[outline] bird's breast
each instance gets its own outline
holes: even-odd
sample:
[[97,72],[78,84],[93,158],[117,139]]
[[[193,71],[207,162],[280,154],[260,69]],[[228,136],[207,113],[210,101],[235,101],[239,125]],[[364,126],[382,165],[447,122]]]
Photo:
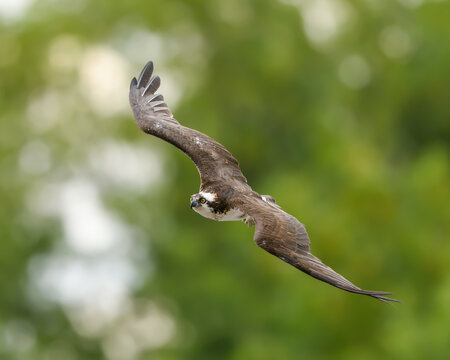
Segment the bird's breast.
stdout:
[[246,216],[244,212],[237,208],[233,208],[223,213],[217,213],[215,218],[219,221],[239,221],[243,220]]
[[224,212],[216,212],[211,208],[204,206],[193,208],[197,213],[207,218],[212,219],[218,221],[240,221],[246,219],[246,214],[239,209],[235,208],[230,209]]

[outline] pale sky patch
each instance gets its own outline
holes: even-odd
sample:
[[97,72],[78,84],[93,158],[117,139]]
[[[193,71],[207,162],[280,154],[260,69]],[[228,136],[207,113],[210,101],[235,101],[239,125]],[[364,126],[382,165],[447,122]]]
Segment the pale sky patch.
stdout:
[[353,13],[352,9],[348,3],[341,0],[317,0],[313,1],[305,0],[280,0],[280,1],[294,6],[298,9],[299,13],[303,20],[303,25],[306,36],[310,43],[319,50],[327,50],[340,33],[343,27],[350,19]]
[[0,0],[0,18],[4,20],[7,23],[9,23],[21,20],[26,14],[31,5],[33,4],[34,0]]
[[128,63],[122,55],[111,48],[104,45],[99,45],[88,48],[85,52],[79,65],[80,80],[79,84],[81,92],[91,106],[92,110],[99,115],[107,117],[115,115],[119,113],[129,111],[128,97],[129,85],[130,84]]
[[100,143],[91,148],[88,154],[88,163],[91,170],[104,183],[122,187],[132,192],[139,191],[148,191],[150,186],[153,186],[162,179],[163,171],[163,165],[161,155],[152,150],[147,146],[142,146],[124,142],[120,142],[109,140]]
[[367,61],[361,56],[357,54],[353,54],[343,59],[340,64],[338,70],[338,75],[340,80],[347,86],[353,89],[357,90],[362,88],[369,84],[371,77],[371,70],[369,65]]
[[380,47],[384,54],[389,57],[395,59],[400,59],[408,56],[412,53],[414,49],[414,45],[412,40],[409,34],[401,27],[397,25],[392,25],[383,29],[380,34],[379,41]]
[[50,151],[48,147],[44,142],[37,140],[33,140],[22,147],[19,154],[19,167],[22,172],[29,174],[41,174],[46,172],[50,169],[51,163],[51,156]]

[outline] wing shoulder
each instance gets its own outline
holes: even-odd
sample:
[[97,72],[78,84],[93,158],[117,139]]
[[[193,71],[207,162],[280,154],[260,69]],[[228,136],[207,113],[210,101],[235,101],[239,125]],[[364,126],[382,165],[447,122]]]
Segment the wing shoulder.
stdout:
[[309,251],[309,246],[310,240],[304,225],[294,217],[283,210],[280,206],[276,204],[272,196],[265,195],[261,196],[257,195],[246,201],[245,210],[253,219],[255,224],[255,230],[254,241],[261,247],[273,254],[277,255],[280,251],[289,249],[293,251]]

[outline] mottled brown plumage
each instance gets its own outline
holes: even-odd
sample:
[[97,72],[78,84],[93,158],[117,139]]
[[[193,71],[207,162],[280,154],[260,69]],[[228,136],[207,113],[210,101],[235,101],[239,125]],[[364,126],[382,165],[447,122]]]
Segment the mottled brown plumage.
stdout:
[[[320,280],[347,291],[370,296],[383,301],[398,301],[387,297],[391,293],[385,292],[362,290],[324,264],[310,252],[310,241],[304,225],[277,205],[272,197],[266,195],[262,196],[252,190],[241,171],[237,160],[219,143],[202,133],[179,124],[173,117],[161,94],[155,94],[160,84],[159,76],[152,77],[153,63],[149,61],[142,71],[139,79],[133,78],[130,87],[130,103],[138,126],[145,132],[160,138],[174,145],[188,155],[196,165],[201,179],[200,192],[190,206],[201,207],[200,200],[212,212],[200,213],[204,216],[220,220],[243,220],[250,225],[255,225],[254,241],[263,249],[302,271]],[[212,198],[207,200],[202,197],[203,192]]]

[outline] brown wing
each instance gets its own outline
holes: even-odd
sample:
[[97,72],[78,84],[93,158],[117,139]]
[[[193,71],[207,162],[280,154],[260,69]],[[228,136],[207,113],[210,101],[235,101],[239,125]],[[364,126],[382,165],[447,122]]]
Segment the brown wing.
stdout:
[[359,288],[329,267],[322,263],[320,259],[311,254],[309,245],[310,241],[304,225],[295,218],[285,212],[278,206],[264,201],[254,197],[249,197],[241,207],[241,209],[253,218],[256,226],[254,241],[265,250],[291,265],[315,278],[347,291],[359,294],[367,295],[383,301],[399,301],[384,296],[392,293],[387,292],[371,291],[363,290]]
[[144,132],[158,137],[174,145],[188,155],[194,162],[199,172],[201,179],[201,188],[210,183],[225,182],[230,184],[235,181],[246,184],[247,182],[239,167],[238,161],[220,144],[206,135],[200,132],[181,125],[174,119],[172,114],[165,102],[163,96],[155,93],[160,84],[160,78],[156,76],[152,77],[153,69],[153,62],[148,62],[142,71],[137,81],[134,77],[130,86],[129,100],[137,124]]

